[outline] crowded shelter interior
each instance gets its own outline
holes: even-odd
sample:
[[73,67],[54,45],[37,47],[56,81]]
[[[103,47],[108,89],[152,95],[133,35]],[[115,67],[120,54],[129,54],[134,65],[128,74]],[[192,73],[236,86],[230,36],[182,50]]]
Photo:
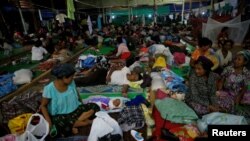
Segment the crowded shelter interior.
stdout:
[[250,122],[250,35],[249,31],[250,19],[250,0],[245,0],[0,0],[0,141],[188,141],[209,140],[209,125],[230,125],[249,126]]

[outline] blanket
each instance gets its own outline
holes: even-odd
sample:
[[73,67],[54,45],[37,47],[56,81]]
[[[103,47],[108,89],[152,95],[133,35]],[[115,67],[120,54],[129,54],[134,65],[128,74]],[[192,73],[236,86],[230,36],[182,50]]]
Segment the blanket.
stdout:
[[194,111],[183,102],[181,101],[170,98],[163,98],[165,99],[155,101],[155,105],[157,109],[161,114],[161,117],[166,119],[172,122],[177,123],[187,124],[192,123],[196,120],[198,119],[198,117]]
[[[123,86],[113,85],[98,85],[96,86],[91,86],[83,87],[79,87],[78,90],[80,93],[82,97],[83,97],[87,95],[97,94],[100,95],[112,96],[117,95],[115,96],[120,95],[121,95],[122,87]],[[128,92],[129,98],[134,98],[132,97],[134,96],[130,97],[131,93],[132,95],[136,94],[140,94],[144,95],[144,89],[129,88]]]

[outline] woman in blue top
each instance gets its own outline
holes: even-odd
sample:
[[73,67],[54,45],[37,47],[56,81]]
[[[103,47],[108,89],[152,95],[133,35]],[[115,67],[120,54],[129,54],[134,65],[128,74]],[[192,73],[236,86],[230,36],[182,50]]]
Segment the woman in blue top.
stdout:
[[77,134],[78,132],[77,127],[85,126],[92,123],[92,119],[96,111],[99,111],[99,107],[95,104],[91,104],[83,105],[80,101],[79,93],[77,91],[73,77],[75,72],[74,67],[69,64],[60,64],[52,69],[51,73],[57,78],[55,80],[44,87],[43,96],[41,106],[41,110],[45,118],[48,122],[50,126],[54,125],[59,133],[64,136],[68,136],[72,133]]

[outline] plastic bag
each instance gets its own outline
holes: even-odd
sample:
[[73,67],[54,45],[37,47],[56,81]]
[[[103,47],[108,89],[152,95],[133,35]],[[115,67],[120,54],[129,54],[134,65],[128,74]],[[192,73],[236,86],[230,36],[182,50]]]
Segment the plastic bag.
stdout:
[[4,74],[6,75],[1,75],[0,78],[0,97],[1,97],[17,89],[17,87],[13,82],[12,77],[15,75],[11,74]]
[[23,134],[21,133],[25,132],[26,124],[27,126],[28,121],[32,114],[30,113],[26,113],[28,114],[23,114],[16,117],[10,120],[9,119],[8,126],[9,128],[12,134],[18,133],[16,134]]
[[96,62],[95,60],[97,59],[93,57],[90,57],[86,58],[84,61],[83,59],[82,66],[80,67],[85,68],[90,68],[94,66]]
[[36,113],[31,116],[27,124],[26,130],[25,131],[22,135],[17,137],[17,140],[20,141],[44,141],[49,132],[49,125],[47,121],[46,121],[42,115]]

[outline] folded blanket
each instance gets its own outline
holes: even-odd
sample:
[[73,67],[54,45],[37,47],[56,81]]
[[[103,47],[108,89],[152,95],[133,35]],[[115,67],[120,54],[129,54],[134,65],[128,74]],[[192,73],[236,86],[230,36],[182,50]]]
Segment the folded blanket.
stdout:
[[161,114],[161,117],[165,119],[169,120],[175,123],[191,123],[198,119],[198,117],[194,111],[183,102],[181,101],[170,98],[165,98],[161,100],[157,99],[155,102],[156,107]]

